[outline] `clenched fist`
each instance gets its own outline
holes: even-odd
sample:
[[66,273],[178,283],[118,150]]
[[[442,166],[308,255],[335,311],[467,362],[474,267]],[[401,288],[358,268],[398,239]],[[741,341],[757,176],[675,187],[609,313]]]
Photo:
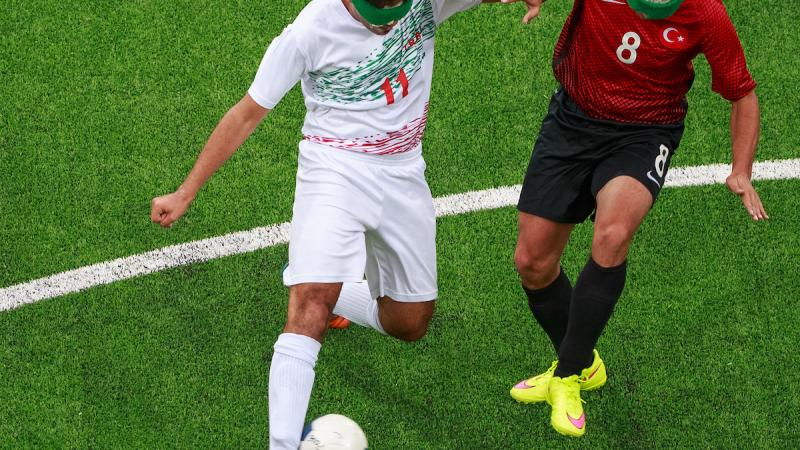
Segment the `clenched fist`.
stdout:
[[154,198],[151,203],[151,220],[165,228],[170,228],[186,211],[194,198],[179,190],[172,193],[162,196]]

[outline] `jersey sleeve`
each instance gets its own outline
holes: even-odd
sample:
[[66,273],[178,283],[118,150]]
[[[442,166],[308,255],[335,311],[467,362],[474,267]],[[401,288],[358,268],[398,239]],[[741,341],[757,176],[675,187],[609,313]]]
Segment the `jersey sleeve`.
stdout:
[[481,3],[482,0],[431,0],[434,14],[435,21],[437,25],[440,24],[456,13],[469,9]]
[[308,60],[298,43],[293,27],[289,26],[277,37],[270,44],[262,60],[253,82],[248,90],[250,97],[261,106],[268,109],[273,109],[285,95],[301,78],[307,72]]
[[712,74],[712,89],[730,102],[741,99],[755,88],[756,84],[748,69],[743,49],[735,28],[722,2],[711,2],[713,6],[707,15],[706,34],[703,44],[703,52],[710,65]]

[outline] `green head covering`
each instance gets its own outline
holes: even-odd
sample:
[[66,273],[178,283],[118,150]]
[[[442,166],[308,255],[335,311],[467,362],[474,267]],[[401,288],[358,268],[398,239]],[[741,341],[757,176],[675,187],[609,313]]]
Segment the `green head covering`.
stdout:
[[637,12],[644,14],[649,19],[658,20],[667,18],[674,14],[685,0],[628,0],[628,3],[631,8]]
[[382,26],[401,19],[408,13],[412,6],[413,0],[403,0],[403,3],[398,6],[389,8],[381,8],[374,5],[367,0],[351,0],[359,14],[368,22],[373,25]]

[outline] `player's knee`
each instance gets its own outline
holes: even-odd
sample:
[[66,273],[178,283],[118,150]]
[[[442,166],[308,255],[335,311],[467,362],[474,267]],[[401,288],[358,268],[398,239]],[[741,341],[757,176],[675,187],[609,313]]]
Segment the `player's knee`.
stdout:
[[529,266],[532,264],[532,258],[530,254],[523,246],[517,245],[514,255],[514,260],[516,268],[519,272],[528,271]]
[[404,331],[399,331],[395,330],[392,334],[392,337],[407,342],[413,342],[418,341],[424,338],[427,333],[427,329],[423,331],[412,331],[408,330]]
[[602,254],[607,253],[612,254],[625,253],[632,238],[635,230],[623,224],[609,224],[596,227],[593,239],[593,254],[597,253]]
[[518,245],[516,248],[514,257],[516,269],[522,274],[534,276],[541,272],[543,268],[543,262],[524,246]]
[[428,322],[422,323],[409,324],[393,329],[391,335],[396,338],[408,342],[412,342],[421,340],[426,336],[428,328]]
[[514,257],[517,270],[526,285],[533,288],[537,288],[541,285],[546,284],[553,276],[554,271],[557,276],[558,260],[553,261],[549,258],[541,257],[535,255],[523,246],[517,246]]
[[429,310],[419,314],[405,316],[398,320],[396,319],[388,327],[384,325],[385,332],[398,339],[409,342],[418,341],[426,336],[431,318],[433,313],[433,307]]

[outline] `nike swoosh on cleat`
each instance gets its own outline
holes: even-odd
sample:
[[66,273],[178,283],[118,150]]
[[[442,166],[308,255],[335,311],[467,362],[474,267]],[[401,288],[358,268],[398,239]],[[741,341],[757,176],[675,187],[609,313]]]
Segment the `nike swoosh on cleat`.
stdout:
[[598,365],[598,366],[590,375],[587,379],[588,380],[592,379],[594,376],[598,371],[600,367],[600,365]]
[[527,384],[527,380],[523,380],[514,387],[517,389],[526,389],[535,387],[537,385],[529,385]]
[[615,0],[602,0],[603,2],[616,4],[620,4],[624,5],[627,4],[623,1]]
[[572,425],[579,429],[583,428],[585,424],[585,413],[581,414],[580,418],[579,419],[575,419],[570,416],[567,412],[567,416],[568,420],[572,423]]
[[[661,188],[661,184],[657,179],[652,176],[652,170],[650,171],[648,171],[647,176],[650,180],[657,184],[659,188]],[[607,0],[603,0],[605,1]]]

